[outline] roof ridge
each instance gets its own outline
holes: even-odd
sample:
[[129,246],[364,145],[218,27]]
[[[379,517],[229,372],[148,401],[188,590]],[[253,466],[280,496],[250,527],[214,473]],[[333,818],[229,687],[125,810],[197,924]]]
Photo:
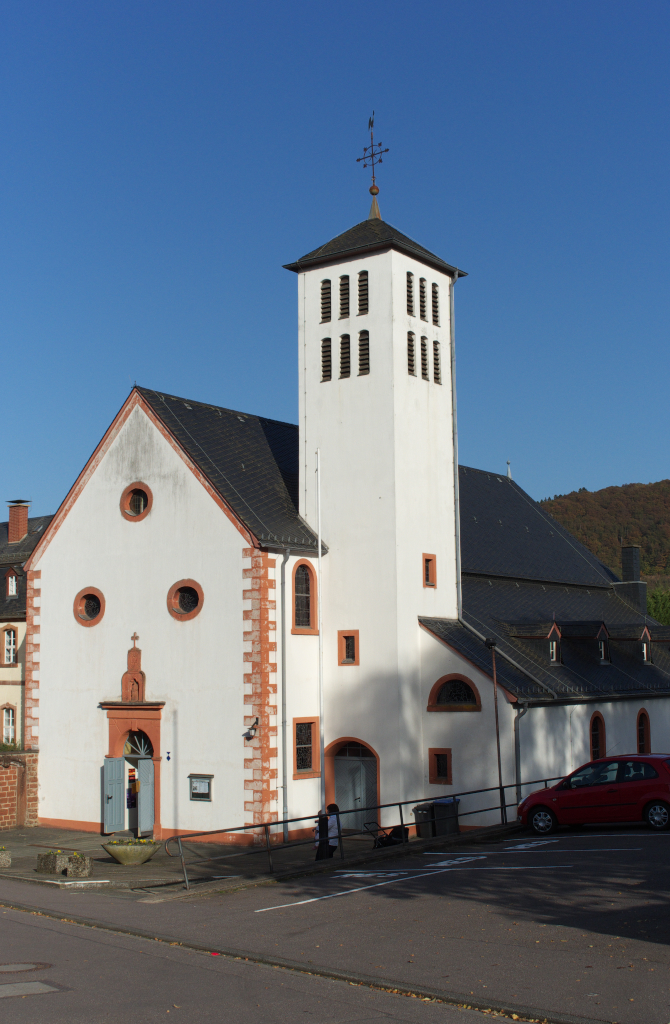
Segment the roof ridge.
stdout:
[[298,429],[298,425],[287,421],[279,420],[259,414],[251,413],[247,412],[196,400],[182,396],[173,395],[165,391],[162,391],[140,385],[134,385],[134,388],[141,392],[149,392],[162,398],[163,399],[167,398],[207,409],[228,413],[234,415],[243,416]]

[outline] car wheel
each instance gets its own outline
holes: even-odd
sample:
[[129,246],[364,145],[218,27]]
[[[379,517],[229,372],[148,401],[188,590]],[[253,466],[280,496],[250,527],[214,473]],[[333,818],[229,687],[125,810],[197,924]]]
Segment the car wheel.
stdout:
[[665,803],[661,801],[654,801],[647,806],[644,813],[644,817],[649,827],[656,831],[666,830],[670,822],[670,807]]
[[544,835],[552,833],[556,828],[558,823],[556,817],[551,810],[545,807],[536,807],[528,816],[528,821],[532,828],[537,834]]

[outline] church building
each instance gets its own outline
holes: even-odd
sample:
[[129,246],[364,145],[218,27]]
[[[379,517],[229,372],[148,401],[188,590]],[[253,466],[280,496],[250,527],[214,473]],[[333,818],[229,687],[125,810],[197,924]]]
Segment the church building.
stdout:
[[[375,199],[368,219],[288,265],[298,283],[299,421],[297,426],[141,387],[134,388],[27,560],[26,747],[39,752],[39,820],[44,824],[108,832],[130,828],[159,837],[314,815],[319,809],[319,621],[322,632],[326,795],[349,812],[343,825],[356,828],[379,817],[365,808],[498,785],[491,639],[495,641],[501,764],[512,816],[520,782],[564,774],[596,755],[670,749],[670,631],[649,619],[633,548],[626,551],[626,581],[620,581],[507,476],[458,466],[454,369],[454,289],[463,272],[381,220]],[[471,813],[496,801],[489,796],[461,800],[462,824],[490,824],[497,815]],[[322,586],[318,591],[315,454],[320,450]],[[395,824],[397,810],[380,815]]]

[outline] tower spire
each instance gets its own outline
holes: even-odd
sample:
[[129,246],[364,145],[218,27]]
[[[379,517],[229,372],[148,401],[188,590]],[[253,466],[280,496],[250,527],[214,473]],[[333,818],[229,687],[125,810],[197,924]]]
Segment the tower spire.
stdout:
[[371,141],[369,146],[364,147],[364,156],[357,158],[357,162],[363,162],[364,168],[372,167],[372,184],[369,191],[373,198],[368,219],[381,219],[381,216],[377,199],[380,190],[376,184],[375,170],[375,166],[382,163],[382,154],[388,152],[389,148],[383,149],[381,143],[375,144],[373,135],[374,121],[374,109],[373,113],[369,120],[368,126]]

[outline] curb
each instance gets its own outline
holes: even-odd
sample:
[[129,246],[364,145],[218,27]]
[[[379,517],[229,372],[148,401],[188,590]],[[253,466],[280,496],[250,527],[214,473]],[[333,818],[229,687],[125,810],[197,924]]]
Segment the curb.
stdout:
[[266,956],[233,949],[180,941],[172,937],[102,923],[82,917],[62,916],[62,912],[44,911],[37,907],[0,900],[0,906],[8,909],[31,914],[62,922],[145,940],[154,941],[194,951],[223,956],[228,959],[248,962],[342,982],[391,994],[437,1001],[464,1009],[492,1012],[522,1021],[540,1024],[609,1024],[604,1018],[586,1017],[537,1010],[522,1004],[513,1004],[488,1000],[484,1001],[458,993],[407,984],[346,971],[304,964],[279,957]]

